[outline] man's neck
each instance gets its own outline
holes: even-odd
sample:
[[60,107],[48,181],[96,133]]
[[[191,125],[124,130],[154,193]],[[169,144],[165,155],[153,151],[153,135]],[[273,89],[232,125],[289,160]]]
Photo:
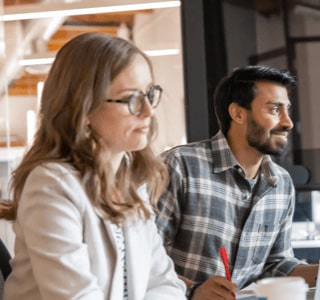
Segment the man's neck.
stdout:
[[242,168],[244,169],[247,178],[255,178],[259,171],[259,169],[263,159],[263,155],[259,151],[252,147],[248,145],[245,139],[239,139],[229,134],[227,137],[227,139],[230,149]]

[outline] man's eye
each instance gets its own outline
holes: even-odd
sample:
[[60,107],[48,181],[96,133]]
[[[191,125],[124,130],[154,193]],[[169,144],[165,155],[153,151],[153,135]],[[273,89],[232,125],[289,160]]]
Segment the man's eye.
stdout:
[[271,110],[272,113],[275,114],[279,114],[280,112],[280,108],[278,107],[273,107]]

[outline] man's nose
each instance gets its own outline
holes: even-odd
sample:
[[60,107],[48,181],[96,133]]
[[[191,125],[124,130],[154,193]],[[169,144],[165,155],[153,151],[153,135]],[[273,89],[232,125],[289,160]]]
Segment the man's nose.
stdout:
[[288,111],[284,111],[281,118],[281,124],[284,128],[285,127],[289,129],[291,129],[295,126],[294,125]]

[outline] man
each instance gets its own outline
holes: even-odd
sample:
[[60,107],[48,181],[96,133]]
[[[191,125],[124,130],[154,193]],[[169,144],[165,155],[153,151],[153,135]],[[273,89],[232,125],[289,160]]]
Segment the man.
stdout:
[[[290,93],[295,84],[295,80],[288,72],[263,66],[250,66],[234,70],[220,82],[214,96],[216,116],[221,130],[210,139],[176,147],[162,154],[170,172],[170,182],[159,203],[159,213],[157,224],[160,232],[163,236],[168,253],[173,258],[177,272],[185,282],[188,288],[188,299],[232,299],[235,292],[260,278],[275,276],[303,276],[310,286],[314,286],[318,265],[308,265],[294,258],[291,243],[291,231],[294,208],[294,186],[288,173],[272,161],[269,155],[280,155],[287,146],[288,133],[294,127],[289,115],[291,104],[289,98]],[[232,283],[226,279],[224,266],[219,253],[219,247],[225,247],[228,254]]]

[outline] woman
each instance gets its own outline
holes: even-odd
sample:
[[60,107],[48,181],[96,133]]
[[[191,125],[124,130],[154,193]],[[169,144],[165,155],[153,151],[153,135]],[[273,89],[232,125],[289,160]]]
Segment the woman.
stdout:
[[16,235],[15,254],[12,263],[12,271],[5,284],[4,299],[55,299],[105,299],[153,299],[184,299],[185,287],[175,274],[171,260],[167,257],[154,222],[154,215],[157,199],[167,181],[166,169],[153,154],[150,143],[155,132],[153,111],[159,103],[162,90],[160,86],[154,84],[151,63],[144,53],[126,40],[97,33],[88,33],[79,36],[68,42],[58,53],[44,86],[40,112],[40,124],[32,145],[15,171],[12,178],[13,200],[12,205],[7,203],[2,217],[14,220],[14,230]]

